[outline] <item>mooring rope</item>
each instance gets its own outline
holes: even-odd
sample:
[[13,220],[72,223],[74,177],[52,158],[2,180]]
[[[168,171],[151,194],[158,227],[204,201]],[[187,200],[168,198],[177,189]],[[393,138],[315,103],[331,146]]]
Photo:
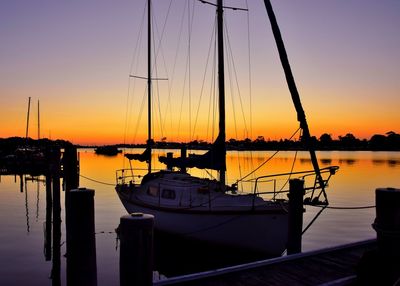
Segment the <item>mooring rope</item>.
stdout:
[[325,206],[315,205],[311,205],[309,206],[325,208],[329,209],[340,210],[350,210],[367,209],[373,208],[377,207],[375,205],[363,206],[351,206],[347,207],[341,206]]
[[83,178],[91,181],[94,182],[105,185],[114,186],[116,185],[114,184],[104,182],[94,179],[87,177],[81,174],[79,176]]

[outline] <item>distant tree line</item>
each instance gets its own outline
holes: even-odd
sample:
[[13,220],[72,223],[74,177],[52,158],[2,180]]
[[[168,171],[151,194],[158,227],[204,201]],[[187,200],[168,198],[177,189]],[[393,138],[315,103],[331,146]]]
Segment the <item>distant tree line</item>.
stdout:
[[[356,138],[353,134],[349,133],[343,136],[339,136],[338,139],[333,139],[331,135],[327,133],[322,134],[319,138],[313,136],[311,139],[311,143],[315,150],[360,150],[383,151],[400,151],[400,134],[390,131],[384,135],[378,134],[373,135],[369,140]],[[264,136],[259,136],[254,140],[247,138],[243,140],[231,139],[227,140],[227,149],[230,150],[304,150],[304,143],[301,138],[297,140],[279,139],[281,140],[265,140]],[[180,148],[184,143],[169,142],[163,141],[154,142],[154,148]],[[208,149],[211,144],[207,142],[195,140],[185,144],[190,149]]]
[[[311,144],[315,150],[359,150],[382,151],[400,151],[400,134],[390,131],[384,135],[378,134],[373,135],[369,140],[356,138],[353,134],[349,133],[343,136],[338,136],[338,139],[333,139],[331,134],[325,133],[318,138],[314,136],[311,139]],[[230,139],[226,142],[228,150],[305,150],[303,139],[297,140],[282,139],[278,140],[266,140],[263,136],[259,136],[254,140],[247,138],[242,140]],[[53,140],[45,139],[35,140],[30,138],[13,137],[9,138],[0,138],[0,155],[9,154],[13,152],[16,148],[25,146],[38,147],[44,147],[48,145],[56,145],[62,148],[72,143],[65,140]],[[184,145],[189,149],[205,150],[210,148],[211,143],[200,140],[195,140],[188,143],[174,142],[169,142],[164,138],[160,141],[151,141],[153,148],[166,149],[179,149]],[[116,144],[115,147],[146,147],[146,144]],[[96,146],[78,146],[76,147],[98,147]]]

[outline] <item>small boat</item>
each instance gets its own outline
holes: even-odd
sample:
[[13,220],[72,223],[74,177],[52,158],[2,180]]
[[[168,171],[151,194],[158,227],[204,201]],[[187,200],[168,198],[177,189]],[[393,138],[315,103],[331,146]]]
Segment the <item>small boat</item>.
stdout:
[[114,156],[118,154],[118,153],[122,153],[122,150],[119,150],[116,146],[112,146],[111,145],[107,146],[102,146],[98,147],[95,149],[95,153],[101,155]]
[[[209,150],[202,155],[194,154],[187,155],[184,147],[180,157],[173,157],[172,153],[159,157],[159,162],[166,164],[166,169],[156,171],[151,168],[152,139],[151,128],[151,89],[152,85],[151,62],[151,32],[148,33],[148,71],[147,82],[148,104],[148,134],[147,147],[142,154],[125,154],[131,165],[130,169],[117,170],[117,179],[116,190],[121,201],[128,213],[139,212],[153,214],[155,218],[155,229],[164,232],[219,245],[234,247],[273,256],[279,256],[284,252],[288,238],[288,200],[276,196],[283,191],[274,189],[261,190],[264,182],[277,180],[280,175],[261,176],[254,179],[254,189],[239,193],[237,182],[230,185],[226,183],[225,174],[226,168],[225,101],[223,30],[223,9],[228,9],[232,7],[223,7],[223,0],[218,0],[216,5],[207,1],[202,2],[216,7],[217,17],[218,82],[219,110],[219,134]],[[316,195],[308,199],[309,202],[327,204],[325,189],[329,179],[338,167],[319,168],[315,153],[311,144],[307,145],[310,135],[297,91],[293,99],[303,133],[303,139],[310,151],[314,170],[292,174],[292,177],[313,178],[309,192]],[[217,170],[219,174],[219,179],[197,177],[186,172],[190,168]],[[148,163],[147,173],[143,176],[139,176],[136,169],[132,168],[131,162],[135,160]],[[151,1],[148,0],[148,30],[151,30]],[[320,203],[321,193],[326,200]],[[266,4],[268,12],[273,10]]]

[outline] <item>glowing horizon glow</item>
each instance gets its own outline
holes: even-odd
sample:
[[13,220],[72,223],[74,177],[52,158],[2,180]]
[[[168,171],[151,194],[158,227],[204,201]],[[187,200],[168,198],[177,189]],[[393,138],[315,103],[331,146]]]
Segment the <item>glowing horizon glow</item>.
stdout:
[[[140,53],[136,56],[134,65],[130,67],[146,1],[123,0],[118,2],[85,0],[74,3],[58,3],[49,0],[23,1],[6,1],[0,4],[0,36],[2,43],[0,51],[0,102],[2,109],[0,117],[0,137],[24,136],[28,97],[32,98],[29,136],[35,139],[37,135],[36,119],[37,99],[41,102],[41,137],[68,140],[76,144],[91,145],[126,143],[144,143],[147,136],[144,111],[139,125],[137,120],[146,87],[138,80],[133,94],[133,83],[128,74],[146,75],[145,41],[140,42]],[[324,1],[313,0],[305,2],[272,1],[311,131],[311,135],[318,137],[325,132],[335,138],[350,133],[361,139],[392,131],[399,133],[400,111],[398,113],[400,84],[400,38],[395,36],[400,25],[400,2],[386,0],[378,2],[372,0],[340,1]],[[254,139],[258,136],[273,140],[288,138],[299,127],[276,50],[263,1],[247,1],[250,12],[225,11],[228,32],[240,86],[247,127],[241,122],[242,116],[237,91],[226,97],[227,111],[227,138]],[[212,140],[217,134],[210,129],[209,100],[205,95],[201,100],[201,107],[196,127],[193,131],[214,17],[213,8],[193,0],[189,5],[194,5],[191,64],[191,116],[180,114],[180,110],[189,110],[187,78],[185,83],[185,62],[181,60],[176,67],[176,79],[171,77],[169,83],[159,83],[160,108],[154,104],[154,141],[166,137],[167,141]],[[181,15],[188,1],[175,1],[170,12],[172,20],[167,23],[170,33],[162,38],[162,49],[157,58],[159,67],[157,77],[171,76],[179,35]],[[155,41],[157,45],[170,1],[153,0],[154,14],[158,29],[155,33]],[[247,16],[249,16],[251,48],[252,115],[250,119],[247,31]],[[246,7],[246,0],[225,0],[225,5]],[[236,87],[235,78],[228,75],[226,81],[227,88]],[[168,84],[175,86],[168,104]],[[184,36],[178,51],[185,56]],[[232,114],[232,102],[235,102],[236,122]],[[210,92],[210,83],[204,87],[204,92]],[[187,27],[187,18],[184,18],[183,32]],[[159,111],[164,114],[160,125]],[[129,103],[127,108],[128,87],[130,94]],[[206,78],[210,82],[210,71]]]

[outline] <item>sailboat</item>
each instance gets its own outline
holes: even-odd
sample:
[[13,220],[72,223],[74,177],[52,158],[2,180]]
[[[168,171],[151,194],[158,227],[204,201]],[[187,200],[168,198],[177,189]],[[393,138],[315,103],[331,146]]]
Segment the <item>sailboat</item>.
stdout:
[[[158,159],[167,166],[165,170],[155,171],[151,170],[152,135],[151,126],[151,94],[152,90],[151,57],[151,1],[148,0],[148,59],[147,89],[148,97],[148,137],[145,151],[141,154],[124,154],[129,160],[131,168],[118,170],[116,176],[117,181],[116,190],[120,199],[128,213],[147,213],[155,215],[155,228],[160,231],[206,242],[244,249],[273,256],[279,256],[284,252],[288,238],[288,199],[277,199],[277,190],[260,190],[261,181],[276,179],[275,175],[256,178],[254,189],[241,193],[237,193],[237,184],[227,185],[225,175],[226,170],[225,97],[223,17],[224,6],[222,0],[217,0],[216,4],[205,1],[201,2],[215,6],[217,15],[218,88],[219,122],[219,133],[211,147],[205,154],[199,155],[191,154],[187,157],[185,148],[180,157],[173,157],[171,153]],[[265,1],[288,81],[303,133],[303,140],[309,148],[310,135],[304,112],[290,71],[285,66],[287,60],[277,24],[269,1]],[[319,168],[314,150],[310,148],[311,160],[314,167],[313,171],[297,173],[298,177],[314,176],[312,195],[318,189],[320,193],[308,201],[319,202],[320,195],[324,193],[326,204],[325,188],[331,175],[335,172],[336,167]],[[187,172],[187,168],[193,168],[217,170],[219,174],[218,180],[193,176]],[[131,163],[136,160],[148,163],[147,173],[142,178],[136,175]],[[266,195],[270,195],[270,199],[265,199]],[[322,178],[325,173],[329,178]]]

